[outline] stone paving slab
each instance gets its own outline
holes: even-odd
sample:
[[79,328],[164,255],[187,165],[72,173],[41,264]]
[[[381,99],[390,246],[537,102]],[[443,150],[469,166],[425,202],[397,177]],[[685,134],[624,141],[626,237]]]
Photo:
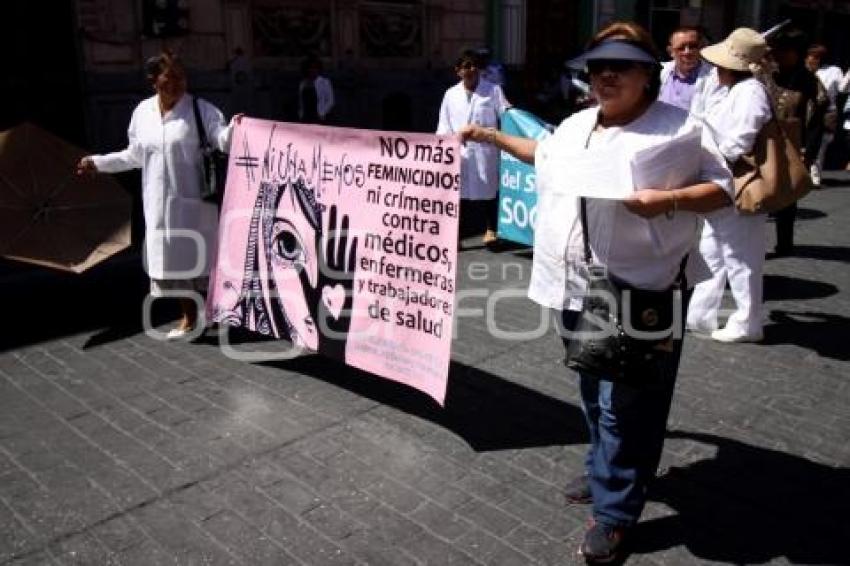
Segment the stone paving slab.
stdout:
[[[531,266],[528,250],[510,248],[491,254],[469,239],[461,257],[461,288],[485,290],[462,301],[465,309],[492,310],[490,329],[479,315],[459,317],[445,409],[413,390],[315,356],[251,365],[227,358],[211,339],[194,344],[157,342],[141,333],[139,309],[145,290],[144,278],[132,256],[76,280],[39,271],[1,280],[11,310],[0,346],[0,564],[318,564],[579,564],[574,551],[586,525],[588,508],[563,505],[561,485],[581,470],[586,439],[573,375],[562,366],[563,352],[549,315],[523,297]],[[847,179],[833,176],[831,184],[803,200],[797,228],[798,254],[767,262],[766,297],[770,319],[764,344],[722,345],[691,337],[687,338],[660,476],[636,535],[629,564],[846,564],[850,523],[841,520],[850,505],[850,347],[846,346],[850,328],[850,190]]]

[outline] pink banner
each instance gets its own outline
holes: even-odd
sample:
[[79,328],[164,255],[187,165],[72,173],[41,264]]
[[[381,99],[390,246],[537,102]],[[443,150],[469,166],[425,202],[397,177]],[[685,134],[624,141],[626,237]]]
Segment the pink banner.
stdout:
[[220,224],[217,262],[211,278],[207,308],[209,319],[285,339],[366,371],[415,387],[443,404],[449,364],[456,276],[459,182],[459,149],[454,138],[435,135],[333,128],[244,119],[233,134],[226,192]]

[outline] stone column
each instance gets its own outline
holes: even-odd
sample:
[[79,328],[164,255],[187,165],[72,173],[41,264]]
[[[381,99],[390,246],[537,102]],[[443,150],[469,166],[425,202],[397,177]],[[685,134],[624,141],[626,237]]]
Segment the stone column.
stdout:
[[525,63],[526,55],[527,12],[526,7],[526,0],[503,0],[502,7],[502,34],[503,62],[507,65],[521,65]]

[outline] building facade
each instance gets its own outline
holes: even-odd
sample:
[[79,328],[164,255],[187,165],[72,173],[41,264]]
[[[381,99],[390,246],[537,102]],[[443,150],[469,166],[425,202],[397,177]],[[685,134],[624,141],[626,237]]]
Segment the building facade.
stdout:
[[[488,23],[493,19],[492,3],[468,0],[77,0],[85,81],[85,98],[90,134],[97,146],[115,146],[123,132],[115,126],[126,122],[129,111],[146,89],[139,71],[145,59],[167,47],[180,53],[190,72],[190,89],[217,104],[228,114],[239,112],[277,120],[295,120],[300,66],[306,54],[317,54],[334,86],[336,105],[334,114],[337,123],[348,126],[429,131],[436,127],[436,116],[443,90],[454,80],[449,68],[459,50],[465,46],[480,47],[488,43]],[[242,72],[239,86],[232,67],[239,66]],[[160,34],[155,26],[172,29]]]
[[235,0],[12,0],[3,3],[2,35],[14,56],[8,77],[13,99],[0,110],[0,128],[29,119],[98,151],[121,147],[126,141],[126,127],[131,109],[151,92],[141,72],[143,60],[168,46],[180,53],[190,71],[190,89],[217,104],[228,114],[238,111],[269,119],[294,120],[300,60],[308,53],[319,55],[336,91],[336,123],[356,127],[433,131],[443,91],[456,80],[450,68],[460,48],[488,46],[508,70],[507,96],[516,104],[533,110],[567,59],[579,52],[595,30],[611,20],[635,20],[647,26],[662,48],[671,29],[681,24],[703,25],[711,39],[718,40],[740,24],[765,29],[789,16],[815,40],[825,41],[842,67],[850,63],[846,30],[850,28],[850,0]]

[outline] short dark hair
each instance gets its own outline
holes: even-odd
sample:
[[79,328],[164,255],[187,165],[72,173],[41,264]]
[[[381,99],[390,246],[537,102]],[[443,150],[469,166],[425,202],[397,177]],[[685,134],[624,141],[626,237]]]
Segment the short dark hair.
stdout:
[[148,58],[145,63],[145,72],[147,79],[151,82],[155,82],[158,76],[169,69],[174,68],[184,69],[182,62],[178,56],[172,50],[165,49],[158,55]]
[[[618,40],[626,42],[644,51],[657,61],[659,57],[657,49],[648,31],[639,24],[632,22],[613,22],[598,32],[588,43],[587,51],[607,40]],[[660,72],[660,64],[639,63],[649,70],[650,80],[647,95],[653,100],[657,99],[661,89]]]
[[668,37],[668,44],[672,41],[673,36],[678,33],[696,33],[701,43],[703,40],[703,36],[704,36],[702,28],[697,26],[691,25],[680,25],[671,32]]
[[482,58],[478,51],[474,49],[470,48],[464,48],[459,54],[457,58],[455,63],[455,67],[458,68],[462,66],[464,62],[469,62],[473,63],[476,67],[480,67],[482,63]]
[[481,66],[482,65],[490,64],[489,63],[492,59],[493,55],[492,51],[489,46],[484,46],[474,50],[479,58]]
[[798,28],[782,30],[769,40],[769,44],[771,48],[777,51],[788,50],[794,50],[802,59],[806,54],[808,43],[808,39],[805,33]]
[[807,53],[809,56],[813,56],[821,60],[825,59],[828,53],[828,49],[824,45],[820,44],[814,44],[809,47]]

